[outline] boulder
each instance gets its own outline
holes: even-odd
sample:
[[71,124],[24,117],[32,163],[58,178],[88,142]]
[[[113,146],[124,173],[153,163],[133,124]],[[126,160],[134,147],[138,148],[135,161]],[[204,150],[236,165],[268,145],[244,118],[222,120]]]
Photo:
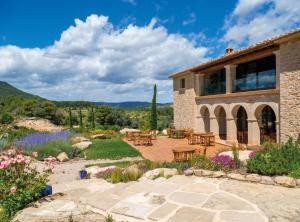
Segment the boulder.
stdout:
[[56,158],[60,161],[58,162],[65,162],[69,160],[69,159],[68,155],[64,152],[60,153]]
[[300,188],[300,179],[297,179],[296,182],[297,186],[299,186]]
[[91,179],[94,178],[98,178],[98,176],[97,175],[102,173],[110,169],[113,169],[117,167],[115,166],[102,167],[96,166],[92,166],[85,169],[86,170],[88,174]]
[[268,185],[274,185],[275,184],[272,178],[273,177],[267,176],[261,176],[261,182],[260,183]]
[[249,174],[247,175],[246,176],[246,180],[250,182],[260,182],[261,180],[261,176],[260,176],[257,174]]
[[151,170],[146,172],[143,176],[145,178],[153,180],[154,179],[160,176],[161,170],[160,168],[156,168],[158,169]]
[[287,176],[276,176],[274,179],[275,183],[276,183],[283,186],[290,187],[294,187],[296,186],[296,182],[295,179]]
[[97,135],[92,135],[91,138],[94,139],[106,139],[110,137],[109,135],[105,134],[95,134]]
[[192,169],[188,169],[184,171],[184,175],[187,176],[191,176],[195,173],[194,172]]
[[212,176],[214,172],[209,170],[199,169],[195,170],[194,169],[194,173],[197,177],[198,176],[202,177],[201,176],[207,177]]
[[120,131],[121,134],[126,134],[128,132],[140,132],[140,130],[136,129],[125,128],[121,130]]
[[231,173],[227,174],[227,176],[228,178],[237,180],[241,181],[245,181],[246,180],[245,175],[240,174],[236,173]]
[[225,172],[221,171],[217,171],[213,172],[213,173],[212,177],[215,178],[220,178],[225,176],[227,174]]
[[80,142],[73,145],[71,146],[77,148],[81,150],[85,150],[85,149],[89,148],[89,146],[93,143],[89,141],[82,141],[84,142]]
[[172,169],[170,168],[158,168],[147,172],[142,176],[145,178],[150,179],[152,180],[157,178],[161,176],[162,176],[166,178],[173,176],[178,174],[178,173],[177,169],[173,168]]
[[167,130],[168,129],[164,129],[162,132],[163,135],[167,136],[168,135]]
[[167,177],[171,177],[178,174],[178,173],[177,169],[173,168],[169,169],[171,168],[162,168],[164,176],[164,177],[169,178]]

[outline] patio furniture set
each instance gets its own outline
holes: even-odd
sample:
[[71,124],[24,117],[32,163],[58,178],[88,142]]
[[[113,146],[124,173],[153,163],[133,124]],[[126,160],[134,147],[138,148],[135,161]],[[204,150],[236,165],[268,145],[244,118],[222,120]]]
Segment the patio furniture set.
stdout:
[[[194,133],[192,129],[172,129],[170,128],[166,130],[169,137],[170,138],[178,139],[187,138],[188,140],[188,144],[191,145],[200,145],[204,147],[204,155],[206,155],[206,153],[207,147],[216,145],[215,144],[215,136],[212,132],[206,133]],[[196,150],[196,148],[187,146],[183,146],[181,147],[177,147],[173,149],[174,159],[176,161],[186,161],[192,157]]]
[[154,131],[146,131],[142,132],[127,132],[126,135],[126,139],[129,141],[133,141],[133,144],[136,146],[152,146],[152,140],[155,140],[156,138],[156,132]]

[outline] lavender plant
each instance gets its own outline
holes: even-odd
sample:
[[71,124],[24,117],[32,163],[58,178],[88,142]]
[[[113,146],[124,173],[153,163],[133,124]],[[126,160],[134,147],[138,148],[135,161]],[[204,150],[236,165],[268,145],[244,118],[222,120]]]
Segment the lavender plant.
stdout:
[[15,141],[14,144],[16,146],[23,149],[29,149],[41,144],[46,143],[50,141],[57,140],[67,140],[71,137],[71,133],[66,131],[60,131],[62,132],[43,133],[36,133],[30,134],[20,139]]

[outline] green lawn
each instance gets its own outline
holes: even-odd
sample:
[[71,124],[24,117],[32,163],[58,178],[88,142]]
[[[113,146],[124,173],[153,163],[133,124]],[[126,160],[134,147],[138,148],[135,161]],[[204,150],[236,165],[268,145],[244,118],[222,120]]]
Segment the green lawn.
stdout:
[[126,157],[134,157],[141,156],[139,152],[126,143],[120,138],[118,137],[114,137],[116,138],[106,139],[102,139],[104,140],[97,139],[92,141],[92,145],[88,149],[84,151],[84,155],[85,155],[87,159],[120,159]]

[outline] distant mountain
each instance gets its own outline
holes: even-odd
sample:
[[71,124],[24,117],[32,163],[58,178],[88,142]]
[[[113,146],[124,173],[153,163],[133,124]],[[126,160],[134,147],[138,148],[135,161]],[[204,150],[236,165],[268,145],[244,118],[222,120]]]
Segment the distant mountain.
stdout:
[[[129,102],[117,102],[113,103],[103,102],[95,102],[96,105],[101,105],[110,106],[116,108],[141,108],[150,107],[151,105],[151,103],[149,102],[131,101],[127,101]],[[172,104],[170,103],[159,103],[156,105],[161,106],[169,106]]]
[[0,97],[13,96],[20,96],[26,98],[37,98],[39,97],[32,94],[30,94],[18,89],[15,87],[11,85],[6,82],[0,81]]
[[[30,99],[31,98],[35,98],[44,99],[38,96],[32,95],[34,94],[27,93],[21,90],[20,90],[13,86],[5,82],[1,81],[0,82],[0,97],[15,96],[21,96],[21,97]],[[95,102],[96,105],[103,105],[110,106],[116,108],[141,108],[150,107],[152,103],[148,102],[132,101],[129,101],[125,102],[117,102],[113,103],[105,102]],[[83,104],[88,105],[93,102],[75,101],[52,101],[54,102],[58,105],[63,106],[79,106]],[[172,104],[170,103],[159,103],[156,105],[161,106],[169,106]]]

